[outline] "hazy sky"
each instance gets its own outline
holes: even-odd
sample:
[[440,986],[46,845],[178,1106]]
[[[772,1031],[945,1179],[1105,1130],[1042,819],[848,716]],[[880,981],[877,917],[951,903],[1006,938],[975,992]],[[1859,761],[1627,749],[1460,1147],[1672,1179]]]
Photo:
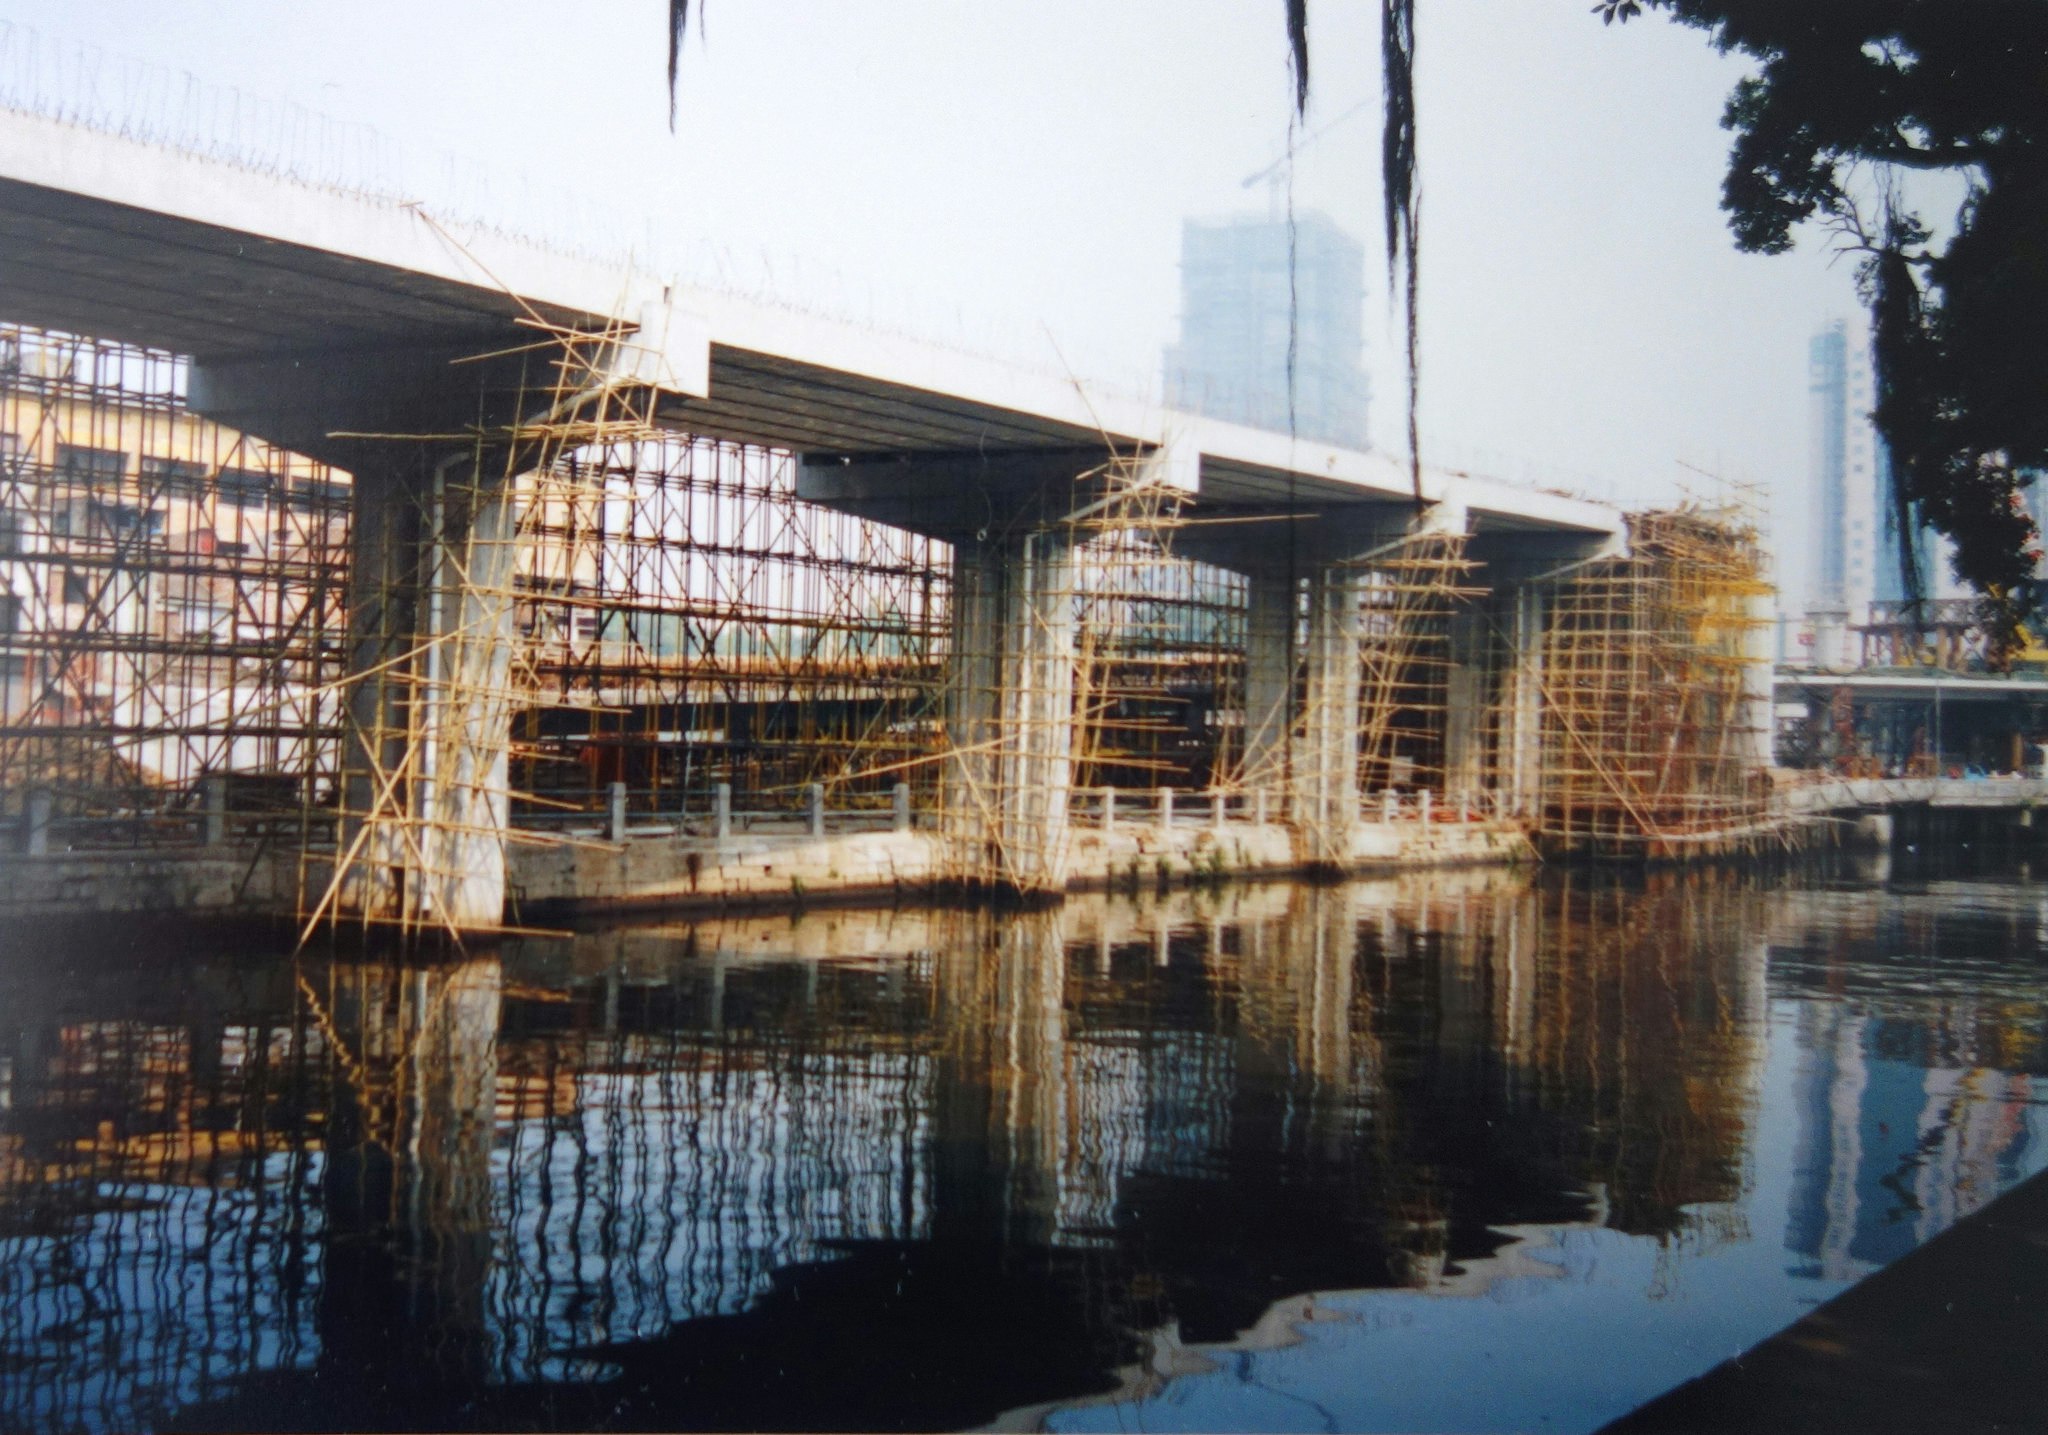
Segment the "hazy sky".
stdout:
[[[45,46],[73,41],[152,64],[375,127],[405,145],[476,158],[495,172],[582,195],[572,229],[603,231],[789,294],[794,300],[1042,365],[1060,363],[1157,394],[1160,348],[1176,331],[1181,218],[1266,208],[1267,189],[1240,184],[1285,151],[1290,90],[1279,0],[704,0],[704,37],[690,36],[676,133],[668,132],[662,0],[353,0],[349,3],[0,0],[0,17],[35,30]],[[1767,488],[1786,587],[1802,584],[1807,525],[1806,341],[1819,323],[1855,311],[1849,264],[1814,244],[1777,259],[1736,254],[1718,211],[1724,97],[1743,66],[1659,18],[1603,28],[1585,0],[1423,0],[1418,19],[1423,218],[1423,452],[1437,462],[1609,496],[1665,494],[1687,464]],[[1377,118],[1371,106],[1306,147],[1295,164],[1295,197],[1378,245]],[[1360,0],[1311,0],[1314,93],[1306,134],[1377,94],[1377,7]],[[1375,442],[1402,447],[1397,350],[1381,267],[1372,266],[1366,316]]]

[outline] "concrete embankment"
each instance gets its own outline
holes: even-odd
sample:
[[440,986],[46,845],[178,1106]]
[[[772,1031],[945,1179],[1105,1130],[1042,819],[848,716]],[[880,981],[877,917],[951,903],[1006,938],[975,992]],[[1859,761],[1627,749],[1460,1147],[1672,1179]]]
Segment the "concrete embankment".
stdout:
[[[810,837],[767,834],[729,837],[715,842],[651,835],[614,843],[524,848],[516,851],[511,864],[512,906],[522,920],[616,909],[712,907],[798,901],[914,898],[947,888],[941,839],[922,832],[888,831]],[[1081,830],[1071,834],[1066,889],[1072,892],[1300,873],[1292,831],[1281,824],[1232,823],[1167,827],[1128,824],[1111,831]],[[1533,859],[1533,851],[1519,826],[1490,822],[1441,823],[1363,824],[1353,836],[1344,867],[1351,871],[1504,864]]]
[[1872,1431],[1952,1432],[2038,1430],[2048,1426],[2048,1394],[2041,1382],[2041,1354],[2048,1349],[2048,1172],[2023,1184],[1771,1338],[1604,1428],[1603,1435],[1647,1435],[1651,1432]]
[[[709,838],[660,829],[628,832],[622,840],[515,842],[509,852],[507,916],[519,923],[609,912],[916,901],[950,891],[941,840],[926,831],[874,830],[812,834],[798,827]],[[177,912],[220,916],[290,914],[325,888],[325,863],[284,848],[231,844],[219,848],[135,853],[69,852],[7,859],[0,879],[0,918],[135,912]],[[1078,830],[1070,835],[1067,891],[1173,887],[1193,882],[1298,874],[1303,870],[1292,831],[1281,823],[1124,824],[1110,831]],[[1511,864],[1534,859],[1529,840],[1518,826],[1502,822],[1404,822],[1363,824],[1354,832],[1341,867],[1352,872]]]

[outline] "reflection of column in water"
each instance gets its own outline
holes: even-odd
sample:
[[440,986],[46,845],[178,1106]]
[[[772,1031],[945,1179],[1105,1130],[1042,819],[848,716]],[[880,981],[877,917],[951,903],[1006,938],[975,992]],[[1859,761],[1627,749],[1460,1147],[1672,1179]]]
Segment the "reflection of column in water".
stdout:
[[1065,1057],[1066,1015],[1064,941],[1057,912],[1023,912],[1001,921],[996,952],[998,967],[993,1014],[991,1155],[1004,1174],[1004,1228],[1010,1239],[1039,1244],[1052,1241],[1062,1190],[1068,1175],[1069,1097]]
[[1319,1107],[1346,1097],[1352,1078],[1352,1005],[1357,935],[1355,895],[1349,887],[1305,889],[1289,917],[1288,939],[1283,943],[1289,959],[1286,977],[1294,999],[1296,1062],[1316,1082]]
[[1534,1034],[1537,980],[1536,953],[1540,939],[1541,913],[1535,890],[1526,888],[1497,898],[1491,906],[1492,926],[1493,1005],[1497,1014],[1494,1040],[1504,1060],[1510,1082],[1529,1055]]
[[482,1374],[483,1298],[490,1248],[490,1155],[495,1100],[500,974],[495,959],[474,959],[442,967],[409,969],[393,964],[334,965],[311,986],[327,1019],[335,1066],[326,1171],[328,1245],[319,1319],[323,1366],[358,1382],[395,1365],[411,1376],[462,1382]]
[[1568,1162],[1580,1181],[1606,1187],[1613,1225],[1632,1232],[1663,1234],[1698,1223],[1690,1207],[1732,1200],[1738,1193],[1762,1057],[1762,968],[1754,936],[1763,915],[1748,884],[1705,872],[1652,874],[1640,887],[1572,877],[1543,889],[1528,1039],[1519,1042],[1509,1089],[1543,1122],[1526,1130]]

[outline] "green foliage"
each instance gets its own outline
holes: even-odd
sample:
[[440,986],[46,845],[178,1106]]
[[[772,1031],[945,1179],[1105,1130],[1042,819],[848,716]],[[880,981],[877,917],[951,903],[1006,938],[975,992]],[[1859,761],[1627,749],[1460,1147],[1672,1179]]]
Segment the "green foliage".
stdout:
[[[1801,224],[1820,223],[1863,259],[1858,284],[1872,316],[1877,426],[1891,452],[1902,533],[1924,521],[1953,540],[1957,575],[1987,595],[1998,654],[2009,654],[2040,601],[2033,575],[2040,538],[2019,497],[2032,472],[2048,467],[2048,4],[2031,0],[1600,0],[1593,10],[1609,23],[1655,9],[1708,34],[1717,48],[1757,62],[1730,97],[1722,123],[1735,134],[1721,201],[1740,249],[1784,253]],[[1901,177],[1913,172],[1945,172],[1964,179],[1965,197],[1944,245],[1904,198]]]

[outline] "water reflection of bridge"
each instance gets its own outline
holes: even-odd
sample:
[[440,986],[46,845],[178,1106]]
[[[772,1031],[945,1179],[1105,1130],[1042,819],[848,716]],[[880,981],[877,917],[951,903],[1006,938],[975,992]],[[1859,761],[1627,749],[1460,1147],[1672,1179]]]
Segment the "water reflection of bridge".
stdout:
[[974,913],[862,914],[603,932],[426,970],[316,960],[289,970],[211,962],[157,984],[91,976],[11,994],[0,1193],[0,1358],[37,1378],[9,1384],[3,1425],[520,1423],[708,1425],[971,1423],[1010,1407],[1109,1388],[1149,1330],[1227,1341],[1291,1291],[1443,1282],[1510,1242],[1499,1230],[1585,1220],[1597,1187],[1610,1224],[1662,1236],[1740,1192],[1763,999],[1760,923],[1772,899],[1740,883],[1691,880],[1631,892],[1453,883],[1237,891],[1155,907],[1107,899],[1006,918]]

